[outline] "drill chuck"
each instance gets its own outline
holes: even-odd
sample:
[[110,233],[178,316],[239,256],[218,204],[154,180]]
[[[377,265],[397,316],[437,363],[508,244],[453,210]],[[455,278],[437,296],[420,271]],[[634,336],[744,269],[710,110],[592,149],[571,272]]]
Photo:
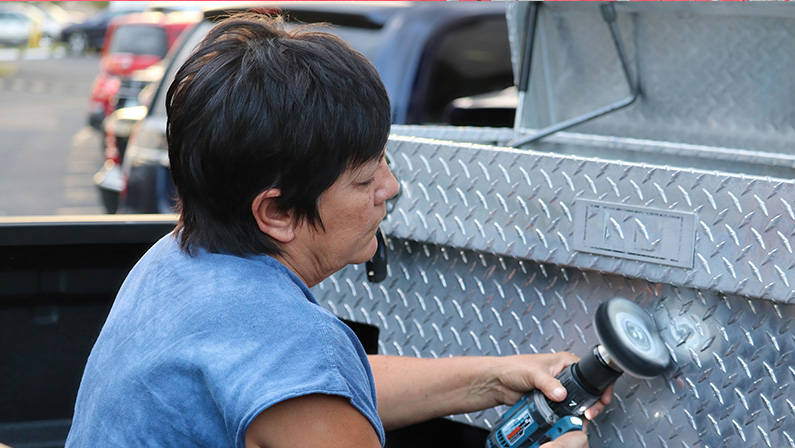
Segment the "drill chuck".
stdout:
[[594,347],[591,353],[576,363],[571,365],[558,375],[558,379],[567,390],[566,399],[562,402],[550,402],[551,409],[558,415],[567,415],[582,416],[586,410],[598,401],[605,390],[621,376],[622,372],[609,366],[599,352],[599,347]]

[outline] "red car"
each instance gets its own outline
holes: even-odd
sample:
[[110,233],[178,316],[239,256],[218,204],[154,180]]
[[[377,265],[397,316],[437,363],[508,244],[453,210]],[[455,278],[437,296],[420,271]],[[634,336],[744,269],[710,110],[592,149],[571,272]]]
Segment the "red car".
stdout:
[[185,29],[201,20],[202,14],[198,12],[145,12],[120,16],[110,23],[100,55],[100,72],[95,81],[92,89],[89,107],[89,124],[100,131],[102,122],[115,108],[112,98],[120,86],[122,78],[137,70],[143,69],[161,60],[180,35]]

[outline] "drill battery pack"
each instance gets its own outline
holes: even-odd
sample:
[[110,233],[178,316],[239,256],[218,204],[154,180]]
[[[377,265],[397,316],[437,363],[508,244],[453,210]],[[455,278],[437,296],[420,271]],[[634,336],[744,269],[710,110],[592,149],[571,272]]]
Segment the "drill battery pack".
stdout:
[[554,413],[543,394],[537,390],[532,393],[526,395],[504,414],[496,429],[491,433],[487,442],[487,448],[536,448],[543,444],[555,439],[566,432],[574,430],[581,430],[583,426],[583,420],[579,417],[571,415],[560,417]]

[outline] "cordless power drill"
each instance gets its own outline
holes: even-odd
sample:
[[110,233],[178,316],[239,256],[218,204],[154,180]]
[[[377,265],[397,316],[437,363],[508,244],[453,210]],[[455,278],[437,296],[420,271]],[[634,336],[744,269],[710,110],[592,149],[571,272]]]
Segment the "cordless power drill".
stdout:
[[568,392],[563,402],[553,402],[537,390],[526,395],[505,413],[491,432],[486,444],[487,448],[536,448],[572,430],[582,430],[584,412],[598,401],[606,389],[625,372],[640,378],[649,378],[661,375],[670,363],[670,356],[660,337],[654,321],[642,308],[626,299],[615,297],[601,304],[596,312],[595,325],[600,344],[594,347],[592,351],[556,376]]

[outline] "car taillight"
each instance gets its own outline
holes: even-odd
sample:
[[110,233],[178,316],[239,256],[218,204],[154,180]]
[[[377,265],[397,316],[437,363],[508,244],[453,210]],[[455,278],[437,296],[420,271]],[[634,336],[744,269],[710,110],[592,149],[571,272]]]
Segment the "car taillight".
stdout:
[[119,77],[106,73],[102,73],[96,77],[93,87],[91,96],[93,101],[108,101],[110,97],[118,91],[121,83]]
[[105,114],[108,115],[113,112],[115,104],[112,104],[111,98],[116,94],[119,89],[120,85],[120,79],[114,76],[110,76],[104,85],[102,96],[105,100]]

